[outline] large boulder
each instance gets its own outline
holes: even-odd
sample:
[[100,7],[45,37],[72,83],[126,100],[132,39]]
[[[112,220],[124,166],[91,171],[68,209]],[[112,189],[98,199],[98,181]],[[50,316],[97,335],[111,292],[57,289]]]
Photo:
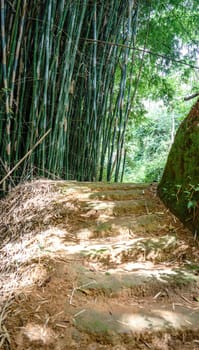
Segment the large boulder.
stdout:
[[190,228],[195,236],[199,236],[199,99],[191,110],[189,114],[181,124],[178,130],[173,144],[170,151],[165,169],[162,178],[158,187],[158,194],[167,207],[189,228]]

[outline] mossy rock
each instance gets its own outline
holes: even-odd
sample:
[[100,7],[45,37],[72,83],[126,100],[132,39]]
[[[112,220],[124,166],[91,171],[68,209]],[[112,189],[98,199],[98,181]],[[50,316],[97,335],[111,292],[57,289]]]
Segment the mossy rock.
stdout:
[[170,151],[165,169],[160,183],[158,187],[158,194],[168,208],[190,229],[191,229],[195,236],[199,236],[199,99],[196,104],[192,108],[189,114],[181,124],[178,130],[173,144]]

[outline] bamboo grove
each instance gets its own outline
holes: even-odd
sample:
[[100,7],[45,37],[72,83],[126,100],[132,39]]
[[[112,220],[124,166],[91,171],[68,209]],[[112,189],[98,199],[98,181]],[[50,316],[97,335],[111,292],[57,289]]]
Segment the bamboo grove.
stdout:
[[[127,0],[17,0],[9,1],[1,0],[1,51],[2,63],[0,71],[0,179],[15,166],[15,170],[8,180],[15,184],[22,180],[38,176],[55,178],[74,179],[82,181],[121,180],[125,161],[125,132],[133,98],[133,93],[130,88],[134,73],[132,53],[128,46],[134,46],[138,8],[137,1]],[[49,134],[35,147],[39,140],[45,133]],[[16,166],[27,152],[28,155],[20,165]],[[127,70],[129,59],[133,68]]]

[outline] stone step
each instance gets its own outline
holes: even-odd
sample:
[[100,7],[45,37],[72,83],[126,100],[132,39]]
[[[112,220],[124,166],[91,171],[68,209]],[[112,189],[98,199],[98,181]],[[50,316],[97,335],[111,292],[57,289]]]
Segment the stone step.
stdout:
[[[109,268],[105,271],[94,270],[94,264],[87,268],[80,266],[75,268],[75,273],[77,276],[78,291],[83,291],[87,296],[105,295],[106,297],[113,298],[129,296],[140,297],[140,299],[150,296],[154,301],[159,300],[166,300],[179,301],[186,300],[186,293],[188,293],[187,303],[189,300],[191,295],[190,305],[193,302],[195,297],[199,296],[199,276],[196,270],[191,271],[191,270],[185,267],[180,267],[173,268],[172,266],[154,265],[148,263],[142,264],[135,263],[130,265],[123,265],[119,270]],[[197,301],[195,305],[199,308]],[[185,300],[181,295],[183,293]]]
[[104,219],[96,215],[96,220],[92,223],[85,221],[80,222],[79,226],[77,231],[72,230],[76,235],[78,239],[91,239],[111,237],[120,236],[124,238],[132,239],[134,237],[144,236],[145,237],[150,236],[150,237],[168,234],[173,234],[176,230],[175,225],[176,227],[175,221],[170,220],[169,224],[166,224],[168,219],[168,215],[163,212],[155,212],[157,213],[145,214],[140,214],[139,216],[133,217],[132,215],[128,215],[120,217],[107,217]]
[[[78,252],[88,260],[88,261],[101,262],[103,265],[110,264],[117,266],[124,263],[136,261],[150,261],[156,263],[163,261],[170,261],[173,253],[175,257],[175,253],[179,247],[180,243],[175,235],[168,235],[150,238],[148,237],[133,238],[131,239],[125,240],[115,238],[115,240],[104,239],[88,241],[83,241],[82,244],[76,246],[76,252]],[[71,247],[68,247],[69,252]]]
[[88,188],[90,192],[91,191],[105,191],[107,192],[116,190],[128,191],[126,192],[133,190],[140,190],[147,189],[151,186],[150,185],[149,183],[137,183],[139,184],[133,183],[114,183],[92,182],[91,183],[87,182],[81,182],[83,183],[78,183],[79,187],[82,189]]
[[129,215],[131,214],[136,215],[147,214],[155,212],[156,210],[157,205],[156,205],[155,201],[144,199],[133,199],[135,200],[112,201],[113,202],[107,201],[89,201],[89,200],[84,203],[84,207],[82,204],[82,209],[87,213],[91,210],[95,211],[100,215],[105,214],[109,216],[120,216]]
[[95,191],[90,195],[90,199],[106,201],[120,201],[137,199],[144,198],[145,194],[145,190],[142,188],[136,188],[132,189],[125,190],[121,189],[119,190],[117,189],[113,190],[111,189],[108,191]]
[[[73,318],[75,325],[79,331],[83,332],[95,337],[96,340],[114,345],[117,344],[119,350],[119,343],[125,347],[121,349],[137,349],[139,339],[144,341],[146,348],[159,350],[162,349],[166,350],[175,349],[186,349],[182,347],[184,342],[189,340],[192,345],[192,349],[197,349],[198,342],[199,322],[199,310],[195,310],[179,305],[164,305],[158,304],[146,307],[147,306],[120,305],[111,303],[102,305],[95,304],[87,305],[75,311]],[[181,346],[170,347],[173,338],[178,339]]]

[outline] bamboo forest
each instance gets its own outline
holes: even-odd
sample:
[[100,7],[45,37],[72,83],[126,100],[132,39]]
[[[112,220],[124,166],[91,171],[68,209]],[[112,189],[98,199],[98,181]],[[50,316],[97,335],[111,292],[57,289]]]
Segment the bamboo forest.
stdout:
[[[0,128],[1,174],[6,175],[21,159],[28,152],[32,150],[31,154],[11,173],[14,183],[37,176],[92,181],[120,181],[124,178],[133,182],[132,174],[136,175],[136,181],[157,180],[163,167],[162,157],[166,158],[168,150],[177,127],[190,108],[190,103],[184,102],[183,98],[198,91],[197,46],[197,36],[198,8],[197,1],[188,1],[187,9],[182,1],[159,2],[137,1],[39,1],[31,2],[31,7],[28,1],[1,2],[1,50],[2,64],[0,73],[1,81],[1,111]],[[48,134],[36,148],[33,147],[47,132]],[[141,173],[143,167],[147,168],[145,176]]]
[[199,350],[199,112],[199,0],[0,0],[0,256],[0,350],[76,350]]

